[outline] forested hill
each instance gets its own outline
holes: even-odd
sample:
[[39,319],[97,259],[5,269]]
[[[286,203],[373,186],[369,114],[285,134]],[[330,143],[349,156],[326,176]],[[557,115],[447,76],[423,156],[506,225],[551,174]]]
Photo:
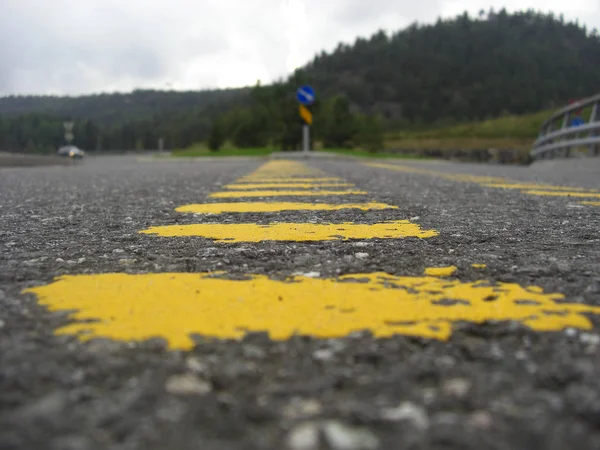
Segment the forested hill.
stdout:
[[160,136],[168,148],[182,148],[211,136],[215,142],[227,139],[239,146],[276,145],[294,146],[300,132],[294,92],[300,83],[312,83],[317,91],[314,134],[317,139],[339,146],[358,142],[358,134],[375,136],[374,129],[398,129],[454,123],[496,117],[504,113],[521,114],[561,106],[571,99],[585,97],[600,92],[600,36],[576,23],[567,23],[559,16],[537,13],[532,11],[510,14],[503,10],[471,17],[466,14],[430,25],[414,25],[390,35],[380,31],[369,38],[359,38],[352,44],[341,44],[332,52],[319,54],[308,64],[291,75],[287,81],[268,86],[239,89],[192,92],[137,90],[128,94],[103,94],[79,97],[15,96],[0,99],[0,150],[50,151],[62,142],[62,119],[69,117],[76,119],[75,143],[87,149],[153,148]]
[[136,90],[130,93],[108,93],[71,97],[47,96],[15,96],[0,98],[0,114],[7,116],[16,116],[33,112],[64,117],[83,118],[90,119],[103,123],[117,123],[130,120],[145,119],[158,115],[192,110],[197,111],[202,110],[209,114],[219,113],[235,104],[242,102],[248,97],[249,88],[235,89],[196,91],[172,91]]
[[415,24],[392,35],[380,32],[368,39],[358,38],[353,45],[339,45],[335,51],[318,55],[304,70],[306,74],[325,96],[339,93],[345,93],[354,104],[410,122],[434,123],[441,119],[464,120],[498,116],[504,111],[518,114],[535,111],[566,103],[569,99],[588,96],[600,92],[600,39],[596,30],[590,31],[575,23],[567,23],[559,16],[539,14],[532,11],[510,14],[504,11],[482,13],[474,19],[465,14],[452,20],[439,21],[433,25],[419,26]]

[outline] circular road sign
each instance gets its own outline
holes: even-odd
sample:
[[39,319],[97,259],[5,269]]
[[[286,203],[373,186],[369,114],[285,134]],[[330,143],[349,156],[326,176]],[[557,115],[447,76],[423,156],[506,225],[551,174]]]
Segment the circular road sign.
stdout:
[[304,105],[310,105],[314,103],[315,99],[315,93],[312,87],[307,85],[298,89],[297,94],[297,98],[300,103]]

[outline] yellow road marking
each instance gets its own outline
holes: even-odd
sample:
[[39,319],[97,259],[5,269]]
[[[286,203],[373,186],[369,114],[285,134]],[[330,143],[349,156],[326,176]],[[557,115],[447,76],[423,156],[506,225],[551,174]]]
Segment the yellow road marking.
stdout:
[[274,223],[266,225],[260,225],[251,223],[237,224],[200,224],[157,226],[139,232],[143,234],[152,234],[164,237],[176,237],[191,236],[208,238],[220,242],[251,242],[274,241],[325,241],[355,239],[371,239],[375,238],[390,239],[409,237],[427,238],[437,236],[438,232],[434,230],[422,230],[419,225],[406,220],[400,220],[381,223],[369,224],[344,223],[334,224],[294,223]]
[[393,209],[398,209],[398,207],[381,203],[358,203],[336,204],[314,203],[285,202],[236,202],[232,203],[219,203],[197,204],[186,205],[176,208],[177,212],[185,213],[208,214],[237,213],[245,213],[252,212],[256,213],[288,211],[334,211],[346,209],[374,210]]
[[321,170],[311,168],[304,164],[299,162],[287,161],[272,161],[265,164],[248,176],[258,176],[271,175],[276,177],[288,174],[291,175],[301,175],[305,174],[312,175],[323,174]]
[[458,181],[471,181],[481,183],[506,182],[506,179],[497,177],[479,176],[464,174],[450,174],[443,172],[426,169],[421,169],[409,166],[404,166],[395,164],[375,163],[362,163],[364,165],[376,168],[381,168],[410,173],[424,174],[436,176]]
[[546,191],[542,191],[533,190],[523,192],[530,195],[543,196],[568,197],[592,198],[600,198],[600,193],[594,193],[572,192],[564,192]]
[[472,267],[476,269],[486,269],[487,267],[487,265],[485,264],[472,264]]
[[252,184],[232,184],[224,186],[227,189],[238,189],[240,190],[281,188],[296,188],[311,189],[325,187],[333,187],[340,188],[353,186],[352,184],[346,183],[318,183],[320,184],[312,183],[256,183]]
[[427,268],[425,271],[425,275],[440,277],[450,276],[452,275],[458,270],[456,266],[450,266],[446,267],[435,267]]
[[297,177],[279,177],[275,178],[271,177],[266,178],[260,177],[245,177],[237,180],[236,183],[253,183],[257,182],[274,183],[284,183],[293,182],[312,183],[329,182],[338,181],[344,181],[340,178],[332,177],[317,178]]
[[538,184],[523,184],[501,183],[492,183],[488,184],[486,183],[482,186],[494,188],[509,189],[532,190],[572,191],[585,191],[588,189],[582,188],[578,188],[562,186],[558,186]]
[[481,183],[479,184],[490,183],[505,183],[508,181],[503,178],[483,176],[468,175],[458,174],[444,174],[441,172],[436,172],[430,171],[432,175],[437,175],[447,179],[455,181],[468,182]]
[[596,206],[600,206],[600,202],[586,201],[584,201],[582,202],[579,203],[583,205]]
[[562,294],[545,294],[541,288],[525,288],[513,283],[467,282],[428,276],[406,277],[377,273],[344,276],[337,280],[294,277],[289,282],[272,280],[264,276],[256,275],[244,280],[213,278],[208,274],[174,273],[150,274],[112,274],[63,276],[50,284],[24,290],[38,296],[39,302],[51,311],[71,311],[69,318],[75,322],[55,330],[58,335],[76,335],[84,341],[96,338],[107,338],[125,341],[140,341],[155,337],[164,338],[171,349],[190,350],[194,347],[193,334],[222,339],[240,339],[248,332],[268,332],[272,340],[285,340],[296,334],[325,338],[343,337],[357,331],[370,330],[375,337],[384,338],[399,334],[446,340],[451,336],[453,324],[458,322],[515,321],[536,331],[555,331],[567,328],[592,329],[592,322],[583,314],[600,314],[600,307],[555,302],[564,298]]
[[290,196],[328,196],[351,195],[364,195],[369,194],[365,191],[356,190],[338,191],[326,191],[328,190],[318,191],[307,190],[303,191],[289,191],[267,190],[262,191],[241,191],[221,192],[217,192],[209,195],[209,198],[222,198],[267,197]]
[[600,193],[594,190],[576,187],[560,186],[537,184],[525,184],[521,182],[506,179],[468,175],[456,174],[449,174],[444,172],[421,169],[411,167],[392,164],[372,163],[363,163],[363,165],[377,168],[381,168],[398,171],[425,174],[455,181],[468,182],[473,182],[485,187],[505,189],[518,189],[524,194],[542,196],[555,196],[559,197],[564,196],[596,198],[600,198]]

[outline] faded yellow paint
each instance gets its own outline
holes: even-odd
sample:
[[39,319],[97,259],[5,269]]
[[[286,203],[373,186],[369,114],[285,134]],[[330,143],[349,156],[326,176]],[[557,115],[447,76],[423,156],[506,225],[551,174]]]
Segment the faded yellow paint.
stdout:
[[450,180],[464,182],[470,182],[482,184],[487,183],[504,183],[508,181],[506,179],[502,178],[483,176],[468,175],[462,174],[446,174],[442,172],[435,172],[431,175],[437,175],[443,178]]
[[381,223],[369,224],[344,223],[332,224],[298,223],[275,223],[264,225],[260,225],[252,223],[236,224],[200,224],[157,226],[139,232],[141,233],[169,237],[187,237],[191,236],[212,239],[218,242],[251,242],[274,241],[323,241],[357,239],[372,239],[377,238],[390,239],[410,237],[427,238],[437,236],[438,232],[434,230],[422,230],[419,225],[406,220],[401,220]]
[[456,266],[450,266],[446,267],[435,267],[427,268],[425,271],[425,275],[440,277],[444,277],[453,275],[458,270]]
[[579,203],[583,205],[594,206],[600,206],[600,202],[586,201],[582,202]]
[[399,207],[376,202],[366,203],[329,204],[323,203],[280,202],[234,202],[232,203],[219,203],[197,204],[186,205],[176,208],[177,212],[185,213],[208,214],[237,213],[258,213],[288,211],[334,211],[347,209],[372,210],[397,209]]
[[487,265],[485,264],[472,264],[472,267],[476,269],[486,269],[487,267]]
[[348,275],[337,279],[316,279],[298,276],[285,281],[276,281],[260,275],[250,276],[244,280],[229,280],[205,274],[177,273],[158,274],[112,274],[64,276],[48,285],[28,289],[23,292],[37,295],[40,303],[51,311],[71,311],[69,318],[74,322],[55,330],[58,335],[76,335],[84,341],[96,338],[107,338],[124,341],[140,341],[155,337],[164,338],[171,349],[190,350],[194,347],[193,335],[222,339],[240,339],[248,332],[267,332],[272,340],[285,340],[296,334],[325,338],[343,337],[357,331],[370,330],[375,337],[383,338],[395,335],[406,335],[446,340],[451,336],[454,322],[482,323],[486,321],[515,321],[536,331],[555,331],[567,328],[592,329],[592,322],[583,314],[600,314],[600,307],[556,302],[564,299],[563,294],[547,294],[539,287],[522,287],[515,283],[466,282],[436,277],[402,277],[380,273]]
[[209,195],[209,198],[244,198],[267,197],[296,196],[329,196],[352,195],[364,195],[368,194],[366,191],[356,190],[336,191],[330,190],[315,191],[311,190],[288,191],[270,190],[265,190],[261,191],[240,191],[218,192]]
[[591,198],[600,198],[600,193],[580,192],[566,192],[544,191],[533,190],[523,192],[529,195],[543,196],[566,197]]
[[450,180],[462,182],[473,182],[485,187],[504,189],[518,189],[524,194],[542,196],[571,197],[600,198],[600,192],[590,189],[575,187],[558,186],[542,184],[528,184],[518,181],[510,180],[502,178],[457,174],[449,174],[445,172],[415,168],[414,167],[391,164],[375,163],[362,163],[365,165],[371,167],[388,169],[397,171],[430,175]]
[[505,178],[482,176],[478,176],[466,174],[454,174],[426,169],[422,169],[410,166],[405,166],[397,164],[373,163],[363,163],[363,165],[376,168],[382,168],[401,172],[431,175],[456,181],[460,181],[482,183],[506,182]]
[[297,182],[293,183],[292,182],[288,183],[264,183],[232,184],[224,186],[227,189],[236,189],[240,190],[251,189],[291,188],[312,189],[324,187],[333,187],[337,188],[350,187],[355,185],[347,183],[322,183],[318,184],[314,183],[303,183]]
[[578,188],[562,186],[547,185],[541,184],[524,184],[502,183],[489,183],[491,184],[484,183],[483,186],[487,187],[505,189],[533,190],[565,191],[586,191],[586,188]]
[[258,169],[247,176],[248,177],[268,177],[297,176],[304,175],[317,176],[324,173],[320,170],[311,168],[305,164],[298,162],[281,160],[279,161],[273,161],[266,163]]
[[340,181],[344,181],[340,178],[334,177],[312,178],[308,177],[271,177],[267,178],[259,177],[242,177],[235,182],[240,183],[254,183],[258,182],[271,183],[286,183],[291,182],[314,183],[329,182]]

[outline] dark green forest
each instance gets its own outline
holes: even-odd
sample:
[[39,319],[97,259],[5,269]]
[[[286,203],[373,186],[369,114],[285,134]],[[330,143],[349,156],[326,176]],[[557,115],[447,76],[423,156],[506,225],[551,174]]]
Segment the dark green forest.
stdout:
[[314,134],[326,147],[360,146],[375,150],[381,146],[384,130],[418,129],[497,117],[505,113],[522,114],[560,106],[572,99],[585,97],[600,91],[600,38],[596,30],[589,30],[577,23],[567,22],[560,16],[529,11],[512,14],[490,10],[472,18],[467,14],[428,25],[415,24],[390,35],[380,31],[368,38],[357,38],[353,44],[341,44],[332,52],[322,52],[287,79],[270,85],[237,89],[196,92],[135,91],[129,94],[101,94],[81,97],[15,96],[0,99],[0,150],[50,152],[63,143],[62,121],[70,117],[76,121],[75,144],[86,150],[154,149],[159,138],[164,138],[166,148],[181,148],[205,140],[216,150],[227,140],[240,148],[270,145],[294,149],[299,143],[301,124],[295,99],[295,88],[304,83],[311,83],[320,99],[313,107],[315,117]]

